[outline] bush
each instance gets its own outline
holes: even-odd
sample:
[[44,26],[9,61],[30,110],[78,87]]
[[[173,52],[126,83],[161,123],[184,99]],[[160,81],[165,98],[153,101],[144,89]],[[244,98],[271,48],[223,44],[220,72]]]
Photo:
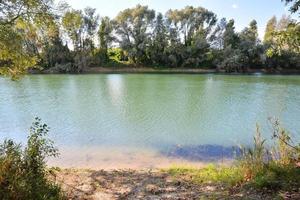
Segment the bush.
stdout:
[[26,147],[22,148],[20,144],[17,144],[11,140],[6,140],[0,147],[0,199],[7,200],[13,199],[16,200],[28,200],[32,199],[37,200],[60,199],[64,199],[60,187],[47,179],[48,173],[46,166],[46,158],[59,155],[57,149],[53,147],[53,142],[46,138],[49,130],[48,126],[46,124],[42,124],[40,119],[36,118],[30,130]]

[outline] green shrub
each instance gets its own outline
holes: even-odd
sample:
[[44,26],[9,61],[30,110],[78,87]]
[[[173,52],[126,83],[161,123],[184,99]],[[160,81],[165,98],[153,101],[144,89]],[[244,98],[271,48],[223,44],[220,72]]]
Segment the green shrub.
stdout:
[[46,158],[59,155],[57,149],[53,147],[53,142],[46,138],[49,130],[47,124],[42,124],[40,119],[36,118],[30,130],[26,147],[22,148],[20,144],[17,144],[11,140],[4,141],[0,148],[0,199],[6,200],[26,200],[35,199],[33,200],[63,199],[63,196],[59,186],[51,182],[47,179],[48,173],[46,166]]

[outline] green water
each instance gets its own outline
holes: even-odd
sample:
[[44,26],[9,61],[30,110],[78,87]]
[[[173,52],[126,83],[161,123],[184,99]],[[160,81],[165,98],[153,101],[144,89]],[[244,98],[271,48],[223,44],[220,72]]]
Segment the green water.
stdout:
[[108,75],[38,75],[26,76],[17,83],[4,78],[0,78],[0,139],[13,138],[19,141],[25,141],[28,128],[36,115],[51,127],[51,136],[59,147],[67,148],[80,147],[105,147],[122,146],[140,148],[165,149],[175,145],[194,145],[213,144],[225,146],[251,143],[256,123],[261,124],[264,136],[270,137],[267,121],[268,117],[276,116],[295,137],[299,139],[300,121],[300,76],[266,76],[262,75],[254,76],[191,75],[112,74]]

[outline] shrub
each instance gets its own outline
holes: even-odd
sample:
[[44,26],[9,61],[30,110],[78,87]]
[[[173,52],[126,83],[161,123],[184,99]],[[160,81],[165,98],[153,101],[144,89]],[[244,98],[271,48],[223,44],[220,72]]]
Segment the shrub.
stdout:
[[64,198],[59,186],[51,182],[47,179],[48,173],[46,166],[46,158],[59,155],[57,149],[53,147],[53,142],[47,138],[47,136],[49,129],[46,124],[42,124],[40,119],[36,118],[31,127],[26,147],[22,148],[20,144],[17,144],[11,140],[6,140],[0,147],[0,199],[7,200],[13,199],[18,200],[26,200],[33,199],[37,200],[60,199]]

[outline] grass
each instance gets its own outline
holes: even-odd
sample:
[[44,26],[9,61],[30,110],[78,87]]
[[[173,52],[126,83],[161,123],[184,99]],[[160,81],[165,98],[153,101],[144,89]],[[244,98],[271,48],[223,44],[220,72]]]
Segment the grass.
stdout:
[[234,166],[232,167],[226,167],[224,166],[222,167],[211,164],[206,167],[200,169],[198,168],[182,166],[174,166],[164,171],[166,171],[173,176],[180,177],[185,177],[194,182],[199,184],[206,183],[212,183],[210,182],[224,184],[230,186],[234,186],[239,183],[243,181],[243,176],[240,168]]
[[287,131],[280,127],[279,121],[270,119],[272,126],[272,140],[274,141],[275,145],[270,148],[265,145],[267,139],[263,139],[258,126],[253,141],[253,148],[245,148],[241,147],[242,154],[232,166],[218,166],[212,165],[202,168],[197,168],[182,166],[175,166],[168,169],[164,170],[173,176],[179,177],[183,177],[195,183],[208,183],[221,184],[225,186],[232,187],[232,186],[251,187],[260,190],[266,190],[277,191],[282,190],[286,191],[293,190],[299,190],[300,184],[300,168],[296,165],[300,160],[300,150],[299,146],[295,146]]

